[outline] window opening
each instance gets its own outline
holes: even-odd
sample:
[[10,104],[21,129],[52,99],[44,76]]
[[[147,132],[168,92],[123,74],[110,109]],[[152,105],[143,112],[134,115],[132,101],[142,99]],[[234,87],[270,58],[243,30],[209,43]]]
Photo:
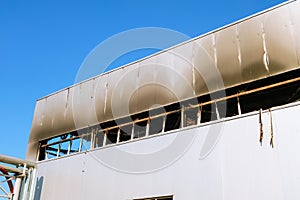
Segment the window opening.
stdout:
[[103,146],[104,142],[104,134],[103,130],[99,130],[97,128],[94,136],[94,148],[98,148]]
[[59,144],[59,153],[58,157],[65,156],[65,155],[69,155],[70,140],[63,142]]
[[131,140],[133,128],[133,124],[128,124],[130,125],[120,126],[120,135],[119,142],[123,142],[126,141]]
[[78,152],[80,152],[80,146],[81,140],[79,136],[77,135],[78,136],[74,136],[71,140],[70,154]]
[[177,110],[177,111],[166,114],[166,118],[164,132],[170,131],[176,129],[180,128],[181,120],[181,110]]
[[54,145],[47,146],[46,149],[46,157],[47,159],[56,158],[59,150],[59,144],[52,144]]
[[158,133],[162,132],[164,119],[164,116],[158,116],[160,117],[156,117],[150,118],[150,120],[149,135],[159,134]]
[[87,134],[82,135],[81,140],[82,140],[81,151],[85,151],[90,149],[91,147],[91,133],[87,133]]
[[185,127],[195,125],[197,124],[198,116],[199,108],[197,107],[189,107],[185,109],[185,117],[184,126],[187,126]]
[[147,130],[148,118],[146,120],[140,121],[134,123],[134,138],[138,138],[145,137],[146,135]]
[[111,129],[107,129],[105,133],[106,133],[106,145],[117,143],[117,140],[119,128],[117,127]]
[[[210,95],[205,95],[197,98],[197,103],[190,102],[196,99],[191,99],[180,103],[176,103],[145,112],[139,113],[123,118],[101,123],[92,127],[86,128],[44,140],[40,141],[39,148],[38,160],[50,159],[67,155],[74,153],[88,150],[92,148],[97,148],[106,145],[131,140],[131,139],[144,137],[181,128],[211,121],[225,117],[229,117],[263,109],[268,109],[272,107],[286,104],[300,100],[300,82],[299,72],[289,75],[296,78],[285,80],[287,75],[272,77],[226,89],[226,96],[218,99],[211,100]],[[180,104],[184,106],[181,109]]]

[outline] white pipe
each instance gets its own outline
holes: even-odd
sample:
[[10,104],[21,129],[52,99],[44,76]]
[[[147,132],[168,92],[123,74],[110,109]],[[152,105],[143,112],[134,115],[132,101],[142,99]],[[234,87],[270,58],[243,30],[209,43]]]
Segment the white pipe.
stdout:
[[19,200],[19,196],[21,187],[22,177],[18,177],[16,180],[15,184],[14,185],[14,190],[13,199],[11,200]]

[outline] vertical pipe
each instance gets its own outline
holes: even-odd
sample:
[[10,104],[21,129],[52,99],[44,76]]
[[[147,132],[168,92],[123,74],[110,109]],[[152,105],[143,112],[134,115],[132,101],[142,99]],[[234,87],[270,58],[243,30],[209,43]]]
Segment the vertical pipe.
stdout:
[[20,177],[19,176],[16,180],[16,181],[14,185],[14,191],[12,200],[19,200],[20,191],[21,187],[22,178]]
[[32,168],[34,169],[30,169],[31,178],[30,181],[30,188],[29,193],[28,200],[33,200],[34,198],[35,191],[36,185],[36,181],[37,183],[36,178],[36,176],[37,172],[36,174],[36,169]]

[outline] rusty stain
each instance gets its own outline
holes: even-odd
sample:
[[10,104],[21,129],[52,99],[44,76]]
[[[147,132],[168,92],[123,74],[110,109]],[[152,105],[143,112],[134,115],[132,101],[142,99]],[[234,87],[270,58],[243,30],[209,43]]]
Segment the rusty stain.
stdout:
[[260,131],[260,136],[259,141],[262,147],[263,133],[264,135],[263,130],[262,115],[262,109],[260,109],[259,112],[259,117]]
[[273,123],[271,110],[269,107],[268,112],[269,110],[270,122],[270,136],[271,134],[270,145],[273,149],[274,148],[274,144],[273,137],[274,136],[273,133]]

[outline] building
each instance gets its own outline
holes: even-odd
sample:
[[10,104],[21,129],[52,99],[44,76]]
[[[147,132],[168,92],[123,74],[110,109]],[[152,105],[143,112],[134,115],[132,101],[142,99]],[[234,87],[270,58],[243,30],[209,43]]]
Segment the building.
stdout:
[[27,160],[34,163],[33,182],[29,188],[34,188],[29,195],[35,199],[94,199],[117,200],[181,200],[206,199],[215,200],[226,199],[230,200],[239,199],[300,199],[300,158],[297,154],[300,150],[299,140],[300,86],[300,1],[291,1],[191,40],[115,70],[84,81],[38,100],[36,104],[28,146]]

